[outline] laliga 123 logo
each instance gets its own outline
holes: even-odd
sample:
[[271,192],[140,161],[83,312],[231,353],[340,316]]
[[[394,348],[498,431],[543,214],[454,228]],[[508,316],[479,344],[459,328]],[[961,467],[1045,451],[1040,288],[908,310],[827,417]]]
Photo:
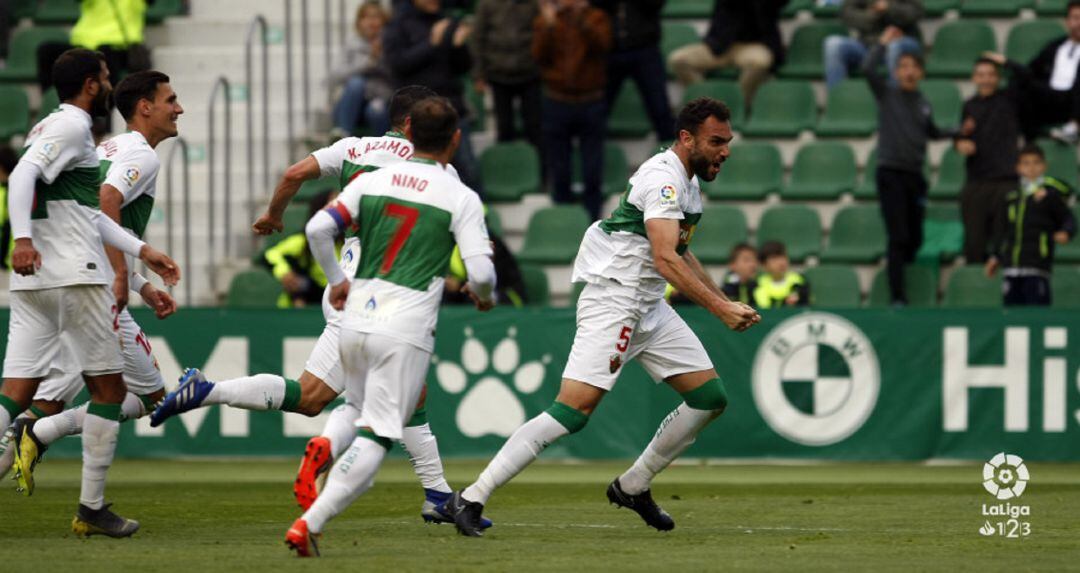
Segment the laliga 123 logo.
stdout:
[[[1023,493],[1030,478],[1029,472],[1022,458],[1016,455],[1000,452],[990,459],[983,467],[983,486],[986,491],[1000,501],[1018,499]],[[987,537],[996,535],[1009,538],[1025,537],[1031,534],[1031,522],[1021,519],[1031,516],[1030,506],[1010,503],[982,504],[982,513],[985,522],[979,529],[980,534]],[[1000,518],[996,521],[991,521],[992,518]]]

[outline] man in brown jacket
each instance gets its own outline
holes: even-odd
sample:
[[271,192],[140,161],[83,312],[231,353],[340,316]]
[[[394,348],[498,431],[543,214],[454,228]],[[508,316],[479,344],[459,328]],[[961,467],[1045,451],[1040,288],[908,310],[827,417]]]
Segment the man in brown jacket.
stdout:
[[570,203],[574,200],[571,190],[571,152],[575,137],[580,148],[584,183],[584,204],[592,219],[599,219],[603,201],[602,190],[603,148],[606,126],[605,92],[607,56],[612,44],[611,23],[605,12],[590,6],[586,0],[541,0],[541,12],[534,22],[533,55],[540,67],[544,87],[542,141],[547,170],[553,186],[553,198],[556,203]]

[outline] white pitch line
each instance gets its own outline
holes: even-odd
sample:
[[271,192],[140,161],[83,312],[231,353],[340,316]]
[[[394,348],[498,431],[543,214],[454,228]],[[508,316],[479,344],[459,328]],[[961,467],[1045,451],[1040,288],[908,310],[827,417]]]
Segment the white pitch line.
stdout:
[[[731,526],[708,527],[707,529],[719,529],[748,532],[759,531],[783,531],[806,532],[849,532],[853,530],[842,528],[817,528],[782,526],[756,526],[735,525]],[[622,529],[626,527],[607,524],[586,524],[574,523],[552,524],[530,523],[513,523],[500,521],[495,524],[501,527],[524,527],[558,529],[572,528],[595,529]],[[397,520],[383,523],[398,525],[414,525],[412,520]]]

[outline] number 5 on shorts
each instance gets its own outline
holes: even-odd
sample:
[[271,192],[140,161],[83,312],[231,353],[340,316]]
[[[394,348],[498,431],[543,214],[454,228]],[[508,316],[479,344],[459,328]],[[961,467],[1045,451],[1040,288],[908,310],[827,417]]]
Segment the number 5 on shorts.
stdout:
[[625,326],[621,329],[618,341],[614,347],[620,352],[626,352],[628,348],[632,331],[631,327]]

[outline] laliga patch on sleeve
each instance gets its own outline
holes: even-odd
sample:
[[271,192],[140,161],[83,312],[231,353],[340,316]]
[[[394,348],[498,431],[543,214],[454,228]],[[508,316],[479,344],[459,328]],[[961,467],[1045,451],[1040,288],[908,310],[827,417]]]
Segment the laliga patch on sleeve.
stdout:
[[58,157],[60,150],[59,146],[53,142],[46,142],[37,149],[36,156],[43,165],[47,165],[54,161]]
[[677,206],[677,192],[675,187],[670,184],[662,186],[659,192],[660,196],[660,206],[665,207],[670,207]]
[[126,168],[122,176],[122,180],[129,186],[134,186],[139,179],[141,175],[139,169],[134,166]]

